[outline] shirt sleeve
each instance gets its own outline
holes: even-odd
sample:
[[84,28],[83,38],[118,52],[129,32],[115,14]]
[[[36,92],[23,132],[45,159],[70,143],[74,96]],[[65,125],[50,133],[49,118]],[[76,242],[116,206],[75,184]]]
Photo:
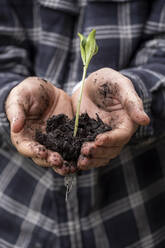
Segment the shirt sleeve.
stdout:
[[[11,4],[8,1],[2,0],[0,11],[0,134],[1,138],[4,135],[9,134],[9,124],[6,117],[5,112],[5,101],[11,89],[28,76],[32,75],[31,65],[31,61],[29,53],[30,46],[27,40],[25,24],[20,21],[20,16],[24,13],[18,13],[17,9],[19,9],[18,6]],[[27,5],[28,9],[30,8],[30,4]],[[17,0],[15,4],[19,4]]]
[[128,77],[132,81],[137,92],[143,101],[145,112],[149,114],[151,121],[150,125],[146,127],[140,127],[136,133],[136,138],[144,138],[152,135],[156,135],[160,134],[165,131],[165,4],[164,0],[155,0],[153,5],[148,19],[146,22],[144,29],[143,40],[140,47],[134,57],[130,64],[129,68],[122,70],[121,69],[121,73]]

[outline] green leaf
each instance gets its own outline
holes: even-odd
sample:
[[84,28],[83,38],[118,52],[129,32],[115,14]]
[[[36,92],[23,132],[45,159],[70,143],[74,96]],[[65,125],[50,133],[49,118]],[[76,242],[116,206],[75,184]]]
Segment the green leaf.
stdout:
[[92,58],[98,51],[98,46],[97,46],[95,37],[96,31],[94,28],[89,34],[87,38],[81,34],[79,32],[78,35],[80,39],[80,45],[81,55],[84,67],[85,65],[87,68]]
[[80,45],[81,55],[83,63],[84,66],[86,63],[86,56],[85,52],[86,40],[85,36],[81,35],[83,34],[78,33],[78,35],[80,39]]
[[86,41],[85,49],[86,61],[86,65],[88,66],[92,58],[98,51],[98,47],[96,43],[95,34],[96,34],[96,30],[93,29],[89,34]]

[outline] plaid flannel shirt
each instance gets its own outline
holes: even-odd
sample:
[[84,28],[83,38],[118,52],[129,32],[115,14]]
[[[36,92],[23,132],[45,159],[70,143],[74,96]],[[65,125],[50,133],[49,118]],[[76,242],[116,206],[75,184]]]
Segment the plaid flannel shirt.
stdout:
[[[1,0],[0,5],[0,160],[0,248],[159,248],[165,248],[165,127],[165,0],[23,0]],[[77,32],[81,32],[86,35],[92,28],[96,28],[99,53],[94,57],[89,69],[89,73],[103,67],[110,67],[119,71],[131,79],[144,104],[145,110],[151,117],[151,125],[139,128],[129,144],[123,150],[119,156],[111,161],[106,167],[80,172],[76,175],[73,189],[69,201],[65,203],[65,195],[64,178],[51,170],[36,166],[31,160],[20,155],[11,144],[9,136],[9,124],[5,116],[4,103],[9,91],[26,77],[34,75],[50,80],[54,84],[71,94],[72,89],[80,79],[82,66],[81,62]]]

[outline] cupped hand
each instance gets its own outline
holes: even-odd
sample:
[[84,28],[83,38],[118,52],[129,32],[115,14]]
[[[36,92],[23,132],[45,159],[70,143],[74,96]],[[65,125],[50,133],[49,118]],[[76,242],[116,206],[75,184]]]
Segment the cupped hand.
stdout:
[[[103,122],[108,124],[112,127],[111,131],[101,134],[97,136],[94,142],[90,142],[84,143],[81,150],[81,154],[78,161],[78,168],[82,170],[86,170],[90,168],[93,168],[105,165],[113,158],[119,155],[124,145],[127,144],[139,125],[145,125],[149,124],[150,119],[144,111],[143,106],[142,100],[138,96],[131,81],[127,78],[118,72],[114,70],[107,68],[103,68],[93,73],[86,79],[84,87],[82,102],[80,112],[82,113],[87,112],[89,116],[96,119],[96,112],[99,116],[103,121]],[[76,112],[76,107],[79,95],[80,88],[72,95],[72,102],[74,113]]]
[[71,167],[65,166],[65,162],[61,156],[56,152],[51,151],[47,149],[42,145],[35,141],[35,136],[36,130],[39,129],[45,131],[46,124],[46,120],[53,115],[56,115],[62,113],[66,114],[69,118],[73,117],[71,102],[70,97],[63,91],[57,88],[50,83],[40,78],[36,77],[27,78],[14,88],[11,91],[7,99],[6,104],[6,112],[9,122],[10,120],[11,134],[11,138],[13,145],[17,148],[18,152],[25,156],[32,158],[35,163],[41,166],[52,167],[58,174],[64,175],[70,172],[70,170],[75,170]]

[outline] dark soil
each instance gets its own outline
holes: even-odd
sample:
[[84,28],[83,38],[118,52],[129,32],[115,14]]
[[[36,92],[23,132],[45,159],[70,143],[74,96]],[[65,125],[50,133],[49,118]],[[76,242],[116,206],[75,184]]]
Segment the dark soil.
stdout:
[[86,112],[79,117],[79,124],[78,131],[76,137],[73,137],[74,125],[75,117],[71,120],[64,114],[55,115],[47,120],[46,133],[43,133],[38,130],[36,132],[36,140],[41,144],[45,146],[46,148],[60,153],[64,160],[68,161],[77,162],[78,158],[80,154],[81,147],[84,142],[94,141],[97,135],[104,132],[111,130],[111,127],[103,123],[97,114],[97,120],[90,118]]

